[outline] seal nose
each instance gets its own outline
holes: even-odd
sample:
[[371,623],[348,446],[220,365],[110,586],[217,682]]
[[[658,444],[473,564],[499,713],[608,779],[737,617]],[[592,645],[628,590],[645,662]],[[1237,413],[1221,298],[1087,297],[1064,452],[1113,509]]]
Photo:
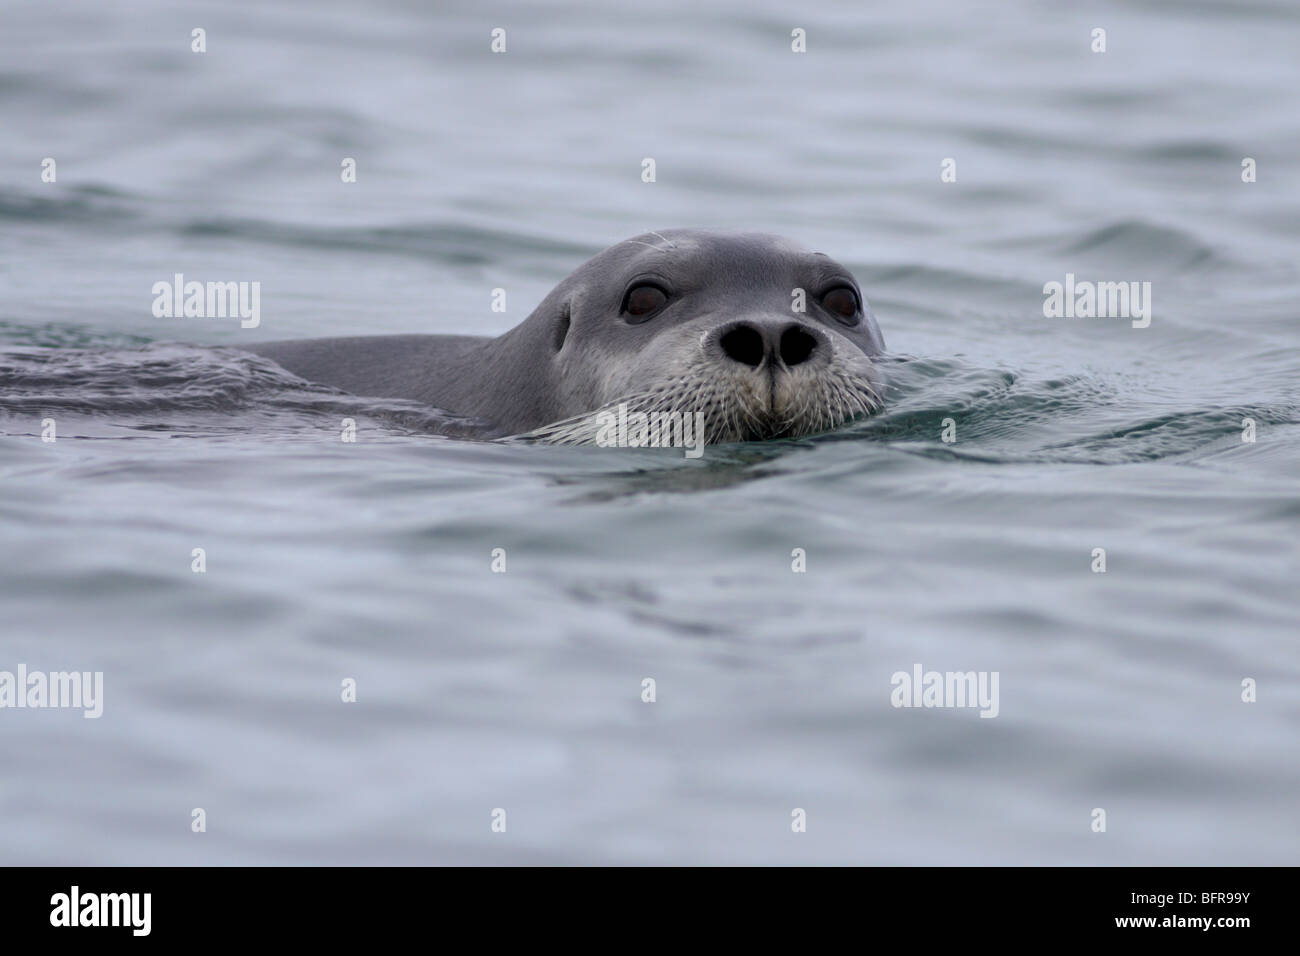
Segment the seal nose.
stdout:
[[817,338],[801,325],[790,325],[780,329],[743,322],[729,328],[719,339],[719,345],[726,356],[735,361],[756,368],[767,362],[778,360],[787,367],[792,367],[809,360],[816,353],[819,343]]

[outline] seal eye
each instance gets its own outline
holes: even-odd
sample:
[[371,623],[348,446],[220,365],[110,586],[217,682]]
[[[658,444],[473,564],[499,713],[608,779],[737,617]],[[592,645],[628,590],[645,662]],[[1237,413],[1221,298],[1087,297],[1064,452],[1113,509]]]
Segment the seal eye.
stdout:
[[847,287],[838,287],[825,294],[822,299],[822,305],[841,322],[846,325],[852,326],[858,324],[858,315],[859,309],[857,297],[854,291]]
[[667,303],[667,295],[662,289],[652,285],[638,285],[629,290],[625,298],[622,310],[630,322],[637,323],[646,321]]

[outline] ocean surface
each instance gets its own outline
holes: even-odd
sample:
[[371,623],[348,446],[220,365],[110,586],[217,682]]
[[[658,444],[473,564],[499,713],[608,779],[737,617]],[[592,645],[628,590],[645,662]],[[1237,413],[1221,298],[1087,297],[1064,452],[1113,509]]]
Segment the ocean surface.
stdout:
[[[1296,864],[1300,858],[1300,7],[1289,0],[1092,2],[722,3],[123,2],[0,0],[0,670],[103,672],[102,717],[71,709],[0,708],[0,864]],[[890,347],[888,408],[877,417],[810,439],[709,447],[698,461],[679,452],[474,442],[437,434],[435,410],[312,387],[236,347],[280,338],[409,332],[497,334],[515,325],[572,269],[613,241],[673,225],[788,234],[855,270]],[[152,286],[174,277],[261,283],[261,320],[155,318]],[[1151,320],[1044,317],[1044,284],[1077,280],[1150,282]],[[923,670],[998,673],[999,709],[893,707],[893,674]]]

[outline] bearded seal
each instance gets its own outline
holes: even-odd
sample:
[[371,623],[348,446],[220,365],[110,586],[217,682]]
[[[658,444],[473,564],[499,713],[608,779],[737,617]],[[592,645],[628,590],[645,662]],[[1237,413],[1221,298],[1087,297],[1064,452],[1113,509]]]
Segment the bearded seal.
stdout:
[[498,337],[455,335],[388,335],[273,342],[245,347],[300,377],[364,396],[411,399],[484,423],[482,438],[525,436],[562,443],[596,444],[598,414],[618,406],[633,412],[696,414],[708,443],[804,436],[824,431],[880,409],[883,384],[875,359],[885,351],[875,316],[850,271],[832,259],[777,235],[675,229],[636,236],[601,252],[558,284],[522,323]]

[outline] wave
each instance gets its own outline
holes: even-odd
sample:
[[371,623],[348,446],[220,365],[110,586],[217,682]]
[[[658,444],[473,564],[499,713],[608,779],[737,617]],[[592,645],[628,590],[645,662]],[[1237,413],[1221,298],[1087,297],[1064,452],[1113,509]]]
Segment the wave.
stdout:
[[[1095,374],[1035,376],[1026,371],[972,366],[956,360],[893,356],[883,362],[888,386],[884,411],[827,434],[763,446],[777,448],[845,440],[885,442],[930,457],[998,463],[1036,462],[1118,464],[1212,454],[1240,441],[1244,418],[1253,419],[1258,427],[1300,424],[1300,404],[1280,402],[1182,406],[1146,398]],[[26,348],[0,352],[0,409],[22,433],[35,430],[41,418],[54,414],[113,420],[116,426],[160,434],[260,433],[271,437],[300,433],[335,440],[342,417],[378,422],[393,434],[479,439],[489,434],[489,425],[416,402],[356,396],[300,379],[267,359],[233,348],[158,343],[136,348]],[[957,441],[943,441],[946,427]]]
[[0,222],[77,225],[141,233],[156,232],[191,238],[229,239],[303,249],[328,249],[380,255],[397,254],[460,265],[483,265],[501,261],[502,257],[547,255],[569,262],[585,259],[601,250],[598,244],[577,243],[558,234],[543,235],[454,221],[415,222],[358,226],[315,225],[246,217],[194,216],[169,217],[156,211],[165,206],[152,198],[99,185],[62,187],[57,195],[49,196],[14,190],[0,190]]
[[[1274,401],[1236,404],[1179,406],[1138,396],[1096,374],[1036,377],[1022,371],[968,366],[954,360],[899,358],[886,370],[891,383],[883,413],[859,422],[828,438],[832,440],[867,438],[892,442],[928,456],[998,463],[1065,463],[1109,465],[1178,458],[1193,459],[1242,444],[1243,419],[1252,419],[1257,427],[1300,424],[1300,404]],[[944,442],[945,426],[956,440]]]
[[[204,430],[247,431],[249,412],[268,435],[324,429],[336,438],[340,419],[350,417],[382,422],[396,433],[436,434],[452,437],[476,437],[486,424],[415,402],[360,397],[302,380],[267,359],[237,349],[161,343],[133,349],[23,349],[0,352],[0,414],[34,421],[55,413],[72,416],[113,417],[119,426],[148,431],[187,433],[196,425]],[[159,415],[182,416],[166,422],[157,421]]]

